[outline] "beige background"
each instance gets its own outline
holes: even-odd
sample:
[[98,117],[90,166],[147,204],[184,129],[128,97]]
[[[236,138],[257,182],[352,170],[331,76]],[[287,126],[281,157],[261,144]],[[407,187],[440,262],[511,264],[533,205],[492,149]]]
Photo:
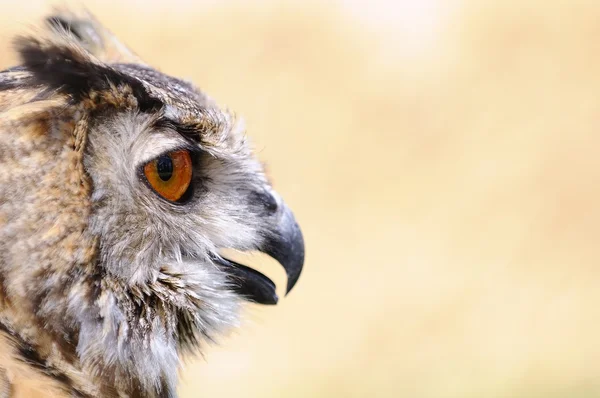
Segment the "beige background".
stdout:
[[[112,1],[84,3],[144,58],[169,74],[190,78],[218,100],[246,117],[248,130],[277,187],[295,211],[305,233],[307,252],[305,271],[295,291],[276,308],[248,307],[245,326],[206,353],[205,360],[190,362],[182,376],[181,397],[597,397],[600,393],[600,80],[600,4],[596,1],[484,1],[418,0],[329,2],[145,1]],[[8,36],[33,23],[43,1],[5,2],[0,18],[1,48],[7,48]],[[284,273],[270,263],[263,267],[282,286]],[[15,58],[2,51],[1,66],[8,66]]]

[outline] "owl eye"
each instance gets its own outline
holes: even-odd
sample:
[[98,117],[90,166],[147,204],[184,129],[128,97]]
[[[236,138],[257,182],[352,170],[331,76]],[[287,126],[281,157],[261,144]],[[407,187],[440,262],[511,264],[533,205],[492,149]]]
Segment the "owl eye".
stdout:
[[146,178],[151,187],[162,197],[170,201],[175,202],[181,199],[188,190],[192,177],[192,162],[190,154],[187,150],[178,150],[162,155],[146,164],[143,169]]

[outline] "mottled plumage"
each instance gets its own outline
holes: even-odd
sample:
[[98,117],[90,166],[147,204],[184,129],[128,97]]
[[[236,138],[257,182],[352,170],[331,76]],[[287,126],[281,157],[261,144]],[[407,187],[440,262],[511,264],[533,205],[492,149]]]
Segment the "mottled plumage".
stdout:
[[[220,257],[219,249],[260,250],[274,257],[287,269],[289,291],[298,279],[304,258],[302,236],[290,211],[273,191],[234,117],[189,83],[161,73],[143,63],[91,17],[63,12],[47,19],[47,28],[14,40],[22,64],[0,74],[0,284],[0,396],[28,396],[35,391],[50,396],[95,397],[176,397],[177,371],[183,354],[197,351],[201,343],[236,325],[241,298],[272,304],[277,300],[272,282],[258,272]],[[184,149],[193,155],[192,186],[184,203],[172,203],[155,193],[143,175],[142,166],[166,152]]]

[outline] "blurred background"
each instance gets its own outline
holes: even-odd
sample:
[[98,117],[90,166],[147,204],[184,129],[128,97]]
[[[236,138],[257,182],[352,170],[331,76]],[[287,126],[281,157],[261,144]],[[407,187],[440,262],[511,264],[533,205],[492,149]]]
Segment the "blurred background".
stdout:
[[[145,60],[169,74],[191,79],[216,99],[245,117],[248,131],[277,188],[295,212],[305,233],[307,256],[304,273],[294,291],[275,308],[248,306],[243,327],[206,352],[205,358],[189,362],[182,374],[181,397],[467,397],[600,397],[600,134],[600,3],[593,1],[530,0],[486,1],[431,0],[262,1],[214,0],[127,1],[101,0],[82,2]],[[0,20],[1,48],[8,49],[9,37],[33,24],[48,7],[47,1],[5,1]],[[286,281],[282,269],[266,263],[267,272],[281,285]],[[1,68],[16,61],[6,49],[0,56]]]

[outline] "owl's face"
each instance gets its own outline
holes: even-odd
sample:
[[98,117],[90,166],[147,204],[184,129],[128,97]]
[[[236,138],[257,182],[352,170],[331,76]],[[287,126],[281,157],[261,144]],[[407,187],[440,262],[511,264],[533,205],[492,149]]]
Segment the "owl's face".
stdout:
[[[90,124],[84,165],[91,178],[93,188],[92,199],[93,207],[91,228],[100,238],[100,258],[108,272],[133,283],[144,283],[163,267],[176,268],[182,262],[213,272],[222,273],[230,288],[246,298],[263,304],[274,304],[277,300],[273,283],[262,274],[220,256],[220,249],[256,250],[265,252],[281,262],[289,276],[288,290],[292,288],[298,277],[303,263],[303,247],[302,236],[291,212],[266,179],[261,165],[250,151],[241,125],[228,113],[223,111],[191,85],[143,67],[114,65],[115,69],[142,81],[154,90],[153,100],[162,101],[152,111],[142,112],[138,109],[115,112],[111,109],[99,114]],[[159,87],[178,88],[161,94]]]
[[211,338],[236,322],[241,299],[267,304],[277,303],[274,283],[258,271],[222,257],[222,249],[262,251],[277,260],[286,269],[288,293],[298,280],[304,261],[304,242],[292,213],[271,186],[245,138],[242,124],[191,84],[161,73],[136,60],[115,62],[104,48],[112,38],[95,29],[90,41],[102,36],[106,42],[90,43],[85,39],[89,20],[79,21],[80,31],[58,19],[51,19],[54,28],[47,35],[23,37],[14,42],[23,62],[17,67],[0,73],[0,164],[14,172],[0,174],[0,316],[19,339],[22,330],[27,347],[38,347],[43,366],[62,364],[63,369],[51,369],[61,383],[94,396],[174,396],[181,353],[197,349],[202,338]]

